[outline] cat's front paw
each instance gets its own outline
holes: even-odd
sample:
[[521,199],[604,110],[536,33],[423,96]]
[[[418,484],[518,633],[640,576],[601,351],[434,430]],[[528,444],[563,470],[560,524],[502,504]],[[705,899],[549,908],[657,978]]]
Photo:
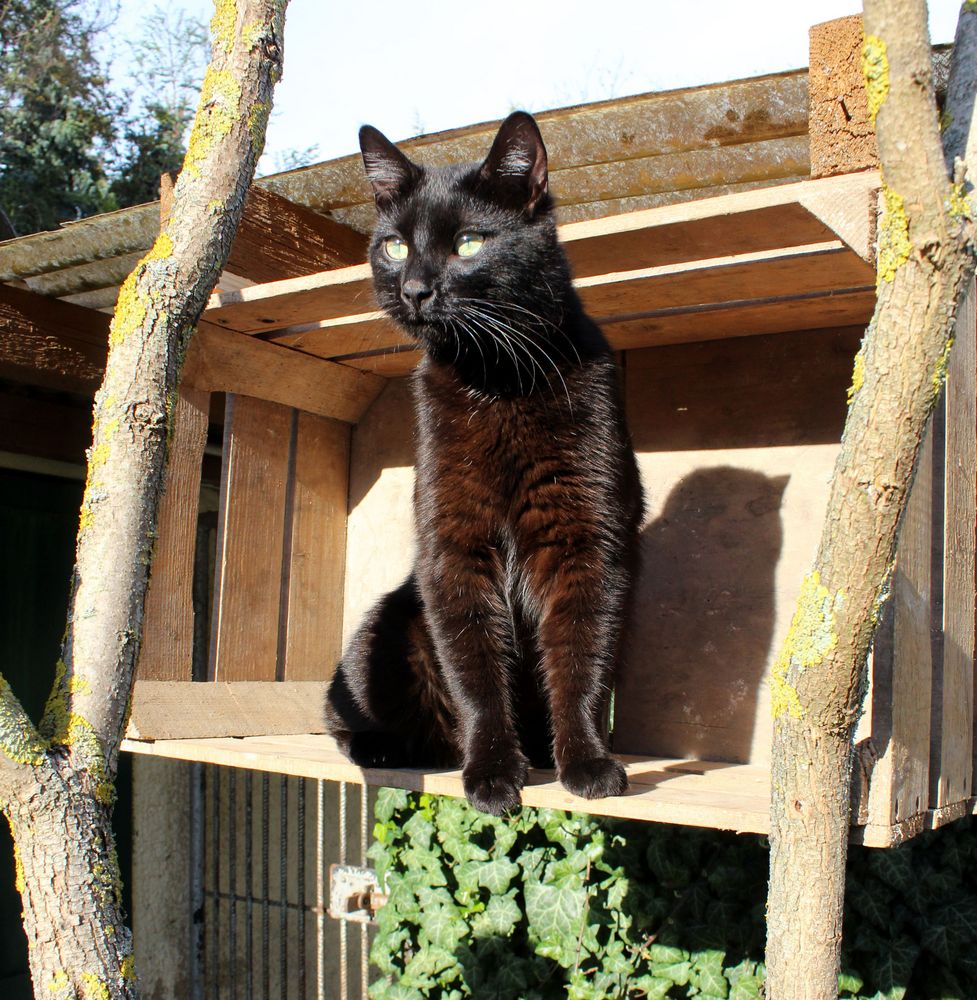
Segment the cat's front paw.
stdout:
[[353,733],[349,738],[348,749],[344,748],[347,755],[353,763],[360,767],[369,768],[409,766],[408,755],[402,738],[388,733],[371,731]]
[[505,762],[474,762],[466,765],[463,772],[463,781],[465,793],[469,802],[481,811],[500,816],[511,810],[519,808],[521,804],[520,793],[528,778],[528,764],[525,758],[520,754]]
[[628,787],[628,782],[625,770],[619,762],[610,756],[605,756],[572,761],[566,764],[559,770],[559,777],[562,784],[571,793],[583,798],[592,799],[624,794]]

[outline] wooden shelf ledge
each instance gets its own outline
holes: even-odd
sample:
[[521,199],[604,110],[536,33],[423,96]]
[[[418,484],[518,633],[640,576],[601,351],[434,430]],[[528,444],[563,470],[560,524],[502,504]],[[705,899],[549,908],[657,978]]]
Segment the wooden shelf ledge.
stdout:
[[[759,329],[797,330],[868,322],[874,303],[875,270],[871,262],[879,174],[868,172],[781,185],[563,225],[559,234],[573,265],[578,290],[590,314],[603,325],[612,345],[618,349],[749,334]],[[362,264],[213,295],[204,316],[208,322],[246,335],[262,334],[277,344],[325,358],[343,359],[404,349],[404,336],[376,311],[369,265]]]
[[[523,805],[586,812],[608,816],[757,833],[768,832],[769,775],[766,769],[752,765],[692,761],[677,759],[622,757],[632,784],[627,795],[590,801],[571,795],[562,788],[551,771],[533,771],[522,796]],[[421,771],[410,769],[362,769],[348,761],[328,735],[294,735],[270,737],[216,738],[145,741],[125,739],[121,749],[134,753],[229,766],[324,780],[400,788],[458,797],[464,796],[460,771]]]

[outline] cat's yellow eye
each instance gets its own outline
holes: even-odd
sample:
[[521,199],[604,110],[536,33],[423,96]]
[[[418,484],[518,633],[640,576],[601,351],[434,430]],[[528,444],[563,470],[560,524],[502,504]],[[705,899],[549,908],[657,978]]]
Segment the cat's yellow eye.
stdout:
[[481,233],[467,232],[461,234],[456,241],[455,247],[455,251],[458,256],[467,258],[475,255],[482,249],[484,242],[484,237]]
[[408,257],[409,251],[407,243],[399,237],[387,237],[383,243],[383,247],[386,254],[390,259],[397,261],[403,261]]

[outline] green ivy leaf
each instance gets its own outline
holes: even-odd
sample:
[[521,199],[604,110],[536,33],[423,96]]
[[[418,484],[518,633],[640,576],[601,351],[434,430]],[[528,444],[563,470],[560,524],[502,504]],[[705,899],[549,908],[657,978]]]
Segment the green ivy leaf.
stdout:
[[678,986],[684,986],[689,983],[692,966],[689,961],[666,964],[653,964],[651,968],[654,976],[666,979]]
[[632,986],[648,1000],[664,1000],[675,983],[672,979],[664,978],[649,974],[645,974],[632,979]]
[[710,950],[699,953],[695,958],[690,973],[690,983],[699,989],[702,994],[710,997],[727,998],[729,990],[729,984],[723,972],[723,962],[726,954],[722,951]]
[[405,790],[383,787],[378,790],[375,811],[375,817],[384,824],[391,820],[396,812],[405,809],[408,804],[408,794]]
[[763,980],[756,976],[746,976],[739,979],[732,987],[729,994],[729,1000],[755,1000],[762,997],[762,990]]
[[523,917],[522,912],[514,897],[514,893],[510,893],[503,896],[498,895],[494,896],[489,900],[483,913],[476,915],[472,923],[472,933],[475,938],[484,938],[494,936],[508,937]]
[[865,984],[862,978],[850,972],[842,972],[839,976],[838,987],[839,993],[848,993],[854,996],[859,994]]
[[[421,927],[423,935],[431,945],[451,952],[467,934],[468,930],[467,926],[458,914],[455,907],[440,906],[429,911],[424,912],[421,919]],[[426,950],[423,946],[420,951]]]
[[478,884],[493,894],[501,894],[507,891],[513,879],[517,878],[520,872],[519,866],[505,857],[500,857],[478,866],[477,874]]
[[566,967],[572,960],[567,958],[567,953],[575,954],[576,944],[581,928],[588,893],[581,889],[577,890],[533,882],[529,882],[525,887],[526,913],[531,938],[549,948],[539,952],[557,960]]

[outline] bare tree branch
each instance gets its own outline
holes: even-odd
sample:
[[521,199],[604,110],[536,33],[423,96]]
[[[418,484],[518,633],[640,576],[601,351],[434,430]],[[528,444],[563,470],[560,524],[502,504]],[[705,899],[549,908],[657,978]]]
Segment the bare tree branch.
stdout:
[[[926,422],[943,385],[956,307],[974,271],[974,227],[969,207],[948,177],[931,82],[931,57],[925,4],[917,0],[866,0],[864,62],[870,114],[875,118],[883,177],[883,209],[880,221],[877,306],[855,363],[852,400],[834,473],[820,545],[813,568],[802,587],[792,626],[772,674],[774,727],[771,812],[771,878],[768,902],[767,997],[773,1000],[824,1000],[836,997],[849,825],[851,742],[863,695],[865,664],[892,569],[896,539]],[[954,109],[974,107],[972,25],[960,27],[968,44],[953,54]],[[970,4],[965,4],[962,19],[971,20]]]

